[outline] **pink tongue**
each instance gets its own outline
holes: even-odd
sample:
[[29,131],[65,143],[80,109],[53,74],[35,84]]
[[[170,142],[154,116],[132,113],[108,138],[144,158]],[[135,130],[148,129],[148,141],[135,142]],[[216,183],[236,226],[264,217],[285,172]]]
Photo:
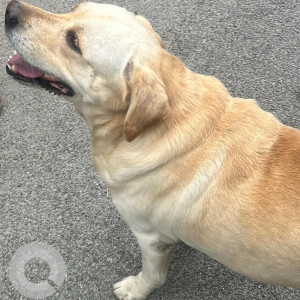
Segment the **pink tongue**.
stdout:
[[39,69],[31,65],[24,60],[19,54],[15,54],[8,62],[9,65],[11,66],[15,65],[19,73],[25,77],[30,78],[36,78],[41,77],[45,75],[46,74]]

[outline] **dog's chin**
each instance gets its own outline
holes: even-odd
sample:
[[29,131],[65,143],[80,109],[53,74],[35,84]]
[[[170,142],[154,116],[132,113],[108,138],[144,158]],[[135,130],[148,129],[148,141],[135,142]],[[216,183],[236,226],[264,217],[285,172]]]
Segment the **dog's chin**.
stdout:
[[74,90],[70,86],[64,82],[48,74],[42,70],[32,65],[25,60],[15,51],[14,55],[9,58],[6,66],[6,70],[8,74],[21,81],[36,84],[44,88],[50,92],[58,95],[69,96],[74,96],[75,94]]

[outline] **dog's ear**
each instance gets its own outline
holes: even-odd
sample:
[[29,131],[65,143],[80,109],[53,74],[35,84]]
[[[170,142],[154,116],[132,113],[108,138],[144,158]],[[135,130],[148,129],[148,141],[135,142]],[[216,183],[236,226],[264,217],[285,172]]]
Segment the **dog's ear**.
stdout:
[[130,104],[126,116],[123,131],[124,137],[129,142],[133,140],[146,129],[155,125],[166,118],[170,110],[169,102],[163,82],[158,77],[155,72],[148,68],[138,66],[134,66],[130,62],[125,70],[126,76],[129,80],[128,83],[130,90]]

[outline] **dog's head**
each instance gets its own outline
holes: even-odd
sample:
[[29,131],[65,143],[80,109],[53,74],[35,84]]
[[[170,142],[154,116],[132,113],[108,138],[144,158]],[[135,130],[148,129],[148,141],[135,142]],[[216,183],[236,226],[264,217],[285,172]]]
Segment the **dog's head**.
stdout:
[[133,14],[124,9],[117,6],[87,2],[82,3],[67,14],[53,14],[27,4],[12,0],[8,5],[5,18],[5,24],[7,36],[18,52],[8,60],[7,69],[8,73],[21,80],[35,82],[54,92],[72,98],[77,103],[85,103],[97,108],[101,114],[125,113],[124,135],[127,140],[131,141],[147,128],[152,126],[165,118],[170,109],[163,81],[153,67],[158,64],[157,58],[164,47],[160,38],[145,18]]

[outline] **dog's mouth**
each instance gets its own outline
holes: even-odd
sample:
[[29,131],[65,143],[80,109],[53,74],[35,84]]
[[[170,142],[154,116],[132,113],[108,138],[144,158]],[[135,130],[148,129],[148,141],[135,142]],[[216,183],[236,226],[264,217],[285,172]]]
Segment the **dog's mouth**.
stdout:
[[15,52],[14,55],[9,58],[6,66],[6,70],[8,74],[12,76],[16,79],[26,82],[37,84],[49,91],[55,94],[59,95],[72,96],[75,94],[73,90],[70,86],[56,78],[46,73],[38,68],[33,66],[22,58],[19,54]]

